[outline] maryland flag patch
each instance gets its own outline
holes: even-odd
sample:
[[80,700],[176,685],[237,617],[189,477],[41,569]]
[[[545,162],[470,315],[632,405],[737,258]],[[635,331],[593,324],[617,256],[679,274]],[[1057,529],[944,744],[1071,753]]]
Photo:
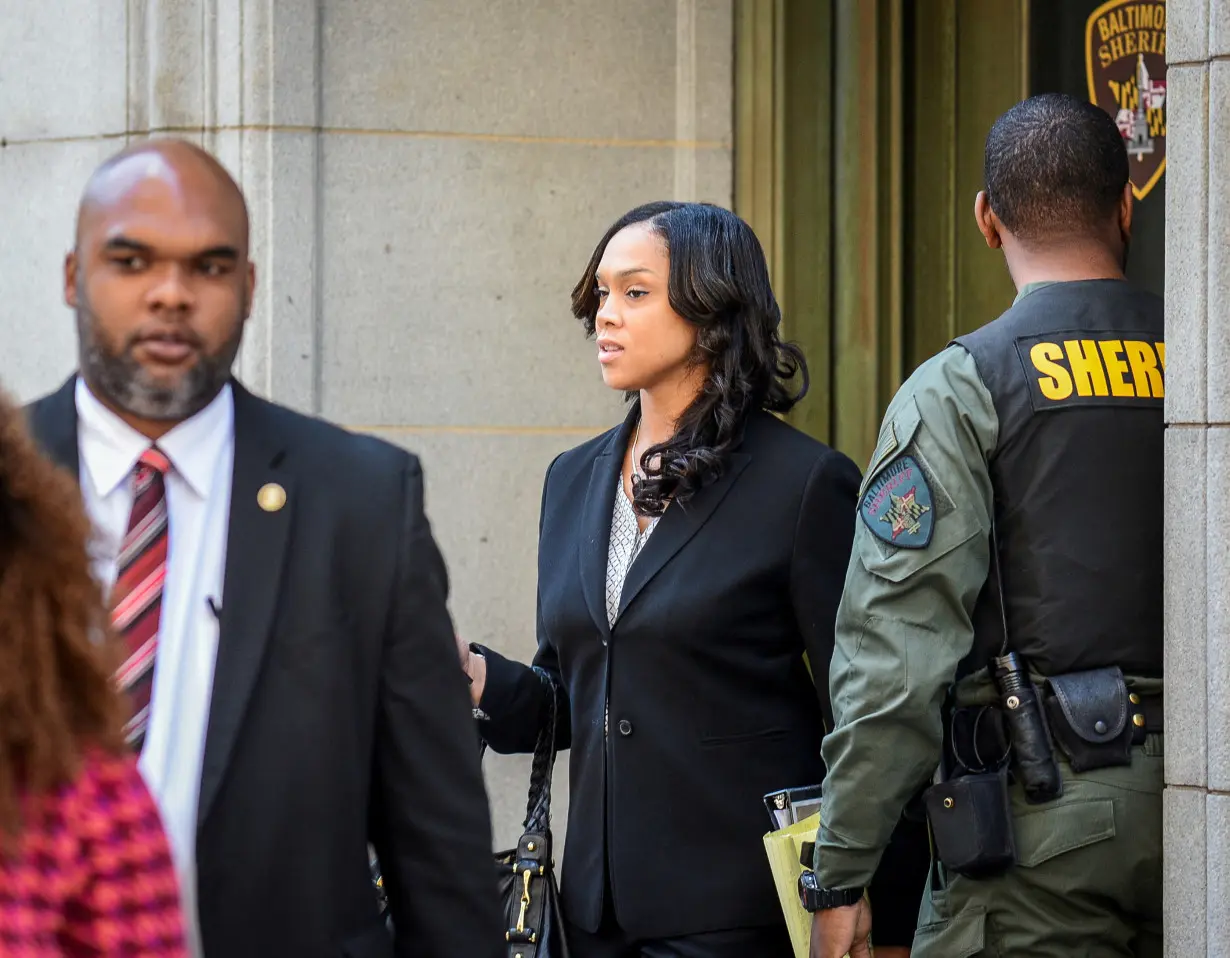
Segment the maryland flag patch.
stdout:
[[1129,156],[1130,178],[1136,200],[1144,200],[1164,173],[1167,119],[1166,94],[1166,0],[1111,0],[1096,9],[1087,20],[1085,49],[1086,71],[1090,99],[1114,118],[1124,139]]
[[934,528],[935,517],[931,490],[920,466],[912,456],[904,455],[892,461],[879,472],[869,486],[860,503],[860,515],[871,532],[886,543],[900,548],[923,549],[929,545]]

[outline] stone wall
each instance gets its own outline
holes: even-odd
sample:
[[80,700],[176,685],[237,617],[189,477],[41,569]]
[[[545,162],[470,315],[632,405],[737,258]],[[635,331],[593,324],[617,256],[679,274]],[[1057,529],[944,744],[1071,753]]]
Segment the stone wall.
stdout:
[[[0,382],[24,400],[51,388],[74,368],[73,318],[61,302],[62,268],[79,191],[92,168],[129,139],[153,133],[185,136],[215,151],[240,180],[251,205],[260,290],[238,368],[243,380],[260,394],[412,448],[425,461],[429,511],[453,576],[452,609],[461,634],[525,658],[533,653],[536,530],[542,478],[553,455],[608,427],[622,415],[620,401],[601,385],[594,350],[568,312],[568,294],[607,224],[634,204],[661,197],[732,202],[732,0],[226,0],[14,0],[0,16],[0,188],[6,198],[0,249]],[[499,842],[512,841],[524,809],[528,762],[492,756],[487,763]],[[557,776],[557,819],[562,825],[568,777]]]
[[1230,0],[1170,0],[1168,7],[1168,72],[1166,300],[1167,346],[1166,545],[1166,691],[1165,894],[1167,956],[1230,955],[1230,703],[1230,539],[1217,518],[1230,464],[1230,217]]

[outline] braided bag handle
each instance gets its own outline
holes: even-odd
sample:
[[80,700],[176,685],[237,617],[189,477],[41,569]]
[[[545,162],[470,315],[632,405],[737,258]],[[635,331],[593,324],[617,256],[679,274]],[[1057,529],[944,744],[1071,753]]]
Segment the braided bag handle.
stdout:
[[544,670],[535,666],[534,670],[549,692],[546,713],[546,721],[540,730],[534,751],[526,816],[524,827],[526,831],[546,835],[549,828],[549,821],[552,779],[556,755],[556,727],[558,707],[557,690],[554,679]]
[[[556,756],[556,726],[558,711],[558,694],[556,684],[550,673],[535,665],[532,670],[549,691],[546,712],[547,720],[540,728],[533,755],[530,784],[524,830],[545,835],[548,829],[549,821],[552,778]],[[485,740],[480,740],[480,760],[485,754],[488,745]]]

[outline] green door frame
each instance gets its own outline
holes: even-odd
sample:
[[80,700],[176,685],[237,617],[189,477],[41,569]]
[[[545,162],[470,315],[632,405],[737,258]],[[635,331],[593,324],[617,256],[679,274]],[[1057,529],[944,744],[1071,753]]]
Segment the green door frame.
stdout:
[[1024,96],[1027,87],[1028,0],[735,0],[735,209],[753,226],[765,247],[788,336],[807,353],[812,383],[809,395],[790,416],[796,425],[864,463],[872,450],[884,408],[906,375],[956,335],[990,320],[1011,302],[1012,286],[999,257],[982,246],[970,211],[981,183],[982,144],[993,119]]

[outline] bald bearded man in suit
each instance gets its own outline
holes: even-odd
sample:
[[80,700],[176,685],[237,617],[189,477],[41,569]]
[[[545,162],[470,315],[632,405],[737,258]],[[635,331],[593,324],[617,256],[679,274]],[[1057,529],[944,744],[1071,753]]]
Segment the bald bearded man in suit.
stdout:
[[[422,470],[414,456],[374,438],[357,436],[252,396],[231,374],[256,283],[242,191],[214,158],[183,141],[161,140],[131,146],[95,172],[82,198],[75,247],[65,261],[66,300],[77,316],[80,370],[55,393],[29,406],[29,421],[44,449],[78,479],[96,531],[94,567],[112,596],[114,628],[127,659],[117,678],[132,702],[129,738],[164,819],[179,873],[190,940],[197,958],[408,958],[412,956],[494,958],[503,951],[489,815],[466,688],[456,668],[444,565],[424,515]],[[394,933],[380,916],[369,870],[369,841],[381,859]]]

